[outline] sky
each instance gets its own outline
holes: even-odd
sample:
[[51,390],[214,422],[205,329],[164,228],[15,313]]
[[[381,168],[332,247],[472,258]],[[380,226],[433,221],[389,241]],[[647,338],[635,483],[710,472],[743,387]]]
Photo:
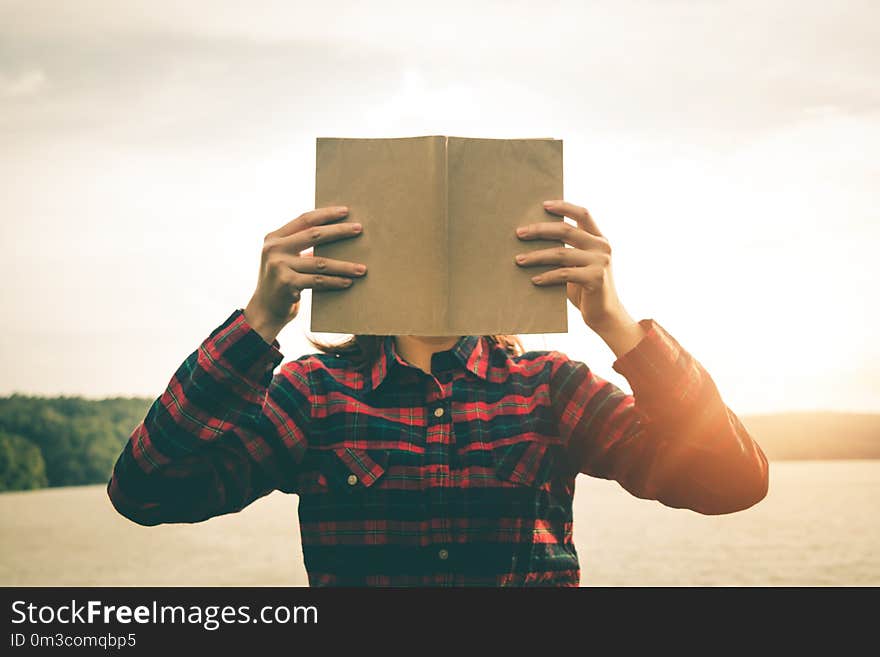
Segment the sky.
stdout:
[[[614,273],[621,300],[635,318],[654,318],[706,367],[730,407],[743,414],[803,410],[880,411],[880,343],[877,339],[880,223],[880,50],[876,36],[880,7],[877,2],[767,1],[442,2],[157,2],[0,0],[0,304],[0,393],[159,396],[179,363],[254,292],[263,235],[314,206],[315,137],[396,137],[437,134],[471,137],[553,137],[564,140],[565,199],[587,207],[614,247]],[[612,369],[613,355],[569,305],[569,333],[521,336],[528,349],[559,349],[628,391],[628,383]],[[301,315],[278,336],[286,359],[314,351],[306,341],[310,296],[306,294]]]

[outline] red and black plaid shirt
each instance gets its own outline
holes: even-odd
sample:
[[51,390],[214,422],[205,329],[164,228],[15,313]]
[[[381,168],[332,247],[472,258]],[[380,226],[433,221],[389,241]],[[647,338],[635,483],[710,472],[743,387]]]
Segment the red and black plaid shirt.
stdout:
[[579,561],[572,538],[572,505],[577,473],[615,480],[634,495],[710,515],[744,509],[765,497],[769,470],[763,452],[723,402],[707,371],[653,320],[642,320],[647,336],[613,365],[632,384],[633,397],[558,351],[531,351],[516,357],[483,336],[464,336],[449,350],[432,354],[430,375],[401,359],[392,337],[385,338],[378,357],[367,371],[357,371],[348,360],[327,354],[306,354],[274,371],[283,359],[278,342],[268,345],[237,310],[185,360],[128,441],[108,483],[108,495],[118,512],[140,524],[195,522],[239,510],[275,489],[298,494],[303,552],[310,585],[579,585]]

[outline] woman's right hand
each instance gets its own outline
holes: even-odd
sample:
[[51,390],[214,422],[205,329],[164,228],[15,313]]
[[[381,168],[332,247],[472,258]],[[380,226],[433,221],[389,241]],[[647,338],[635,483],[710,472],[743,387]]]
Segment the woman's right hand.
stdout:
[[260,270],[256,290],[244,311],[245,319],[268,343],[272,343],[284,326],[298,315],[301,291],[307,287],[327,290],[348,288],[356,278],[362,277],[367,270],[364,264],[330,259],[301,253],[317,244],[358,236],[364,228],[358,223],[331,224],[348,214],[348,207],[324,207],[307,212],[266,236],[263,244]]

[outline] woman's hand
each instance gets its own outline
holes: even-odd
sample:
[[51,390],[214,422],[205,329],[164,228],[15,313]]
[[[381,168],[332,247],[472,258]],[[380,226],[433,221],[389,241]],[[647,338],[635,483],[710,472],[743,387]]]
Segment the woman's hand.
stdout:
[[324,207],[307,212],[265,236],[257,287],[244,312],[246,321],[269,343],[273,342],[284,326],[295,318],[299,310],[301,291],[306,288],[330,289],[345,289],[366,272],[366,266],[359,263],[314,257],[312,253],[301,253],[317,244],[358,236],[363,229],[360,223],[329,224],[347,215],[348,207]]
[[518,266],[555,265],[560,267],[532,277],[533,284],[542,286],[566,284],[568,299],[579,309],[586,324],[606,341],[618,357],[635,346],[645,334],[641,326],[631,318],[620,301],[614,285],[611,268],[611,247],[586,209],[561,200],[544,201],[544,209],[553,214],[575,219],[577,227],[563,221],[542,222],[519,227],[516,232],[519,238],[525,240],[540,239],[559,240],[574,248],[564,246],[521,253],[516,256]]

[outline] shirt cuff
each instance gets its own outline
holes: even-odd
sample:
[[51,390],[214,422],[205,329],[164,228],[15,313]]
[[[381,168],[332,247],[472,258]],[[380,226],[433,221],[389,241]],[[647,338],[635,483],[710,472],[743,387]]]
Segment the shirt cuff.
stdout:
[[702,368],[694,358],[664,329],[654,319],[644,319],[638,322],[647,334],[635,347],[618,358],[613,365],[613,369],[624,376],[631,385],[637,406],[647,415],[654,417],[675,414],[689,406],[691,402],[699,398],[704,380]]
[[274,371],[284,358],[277,339],[270,344],[246,321],[243,310],[239,307],[223,323],[212,332],[205,344],[206,350],[216,362],[238,374],[242,379],[261,387],[269,386]]

